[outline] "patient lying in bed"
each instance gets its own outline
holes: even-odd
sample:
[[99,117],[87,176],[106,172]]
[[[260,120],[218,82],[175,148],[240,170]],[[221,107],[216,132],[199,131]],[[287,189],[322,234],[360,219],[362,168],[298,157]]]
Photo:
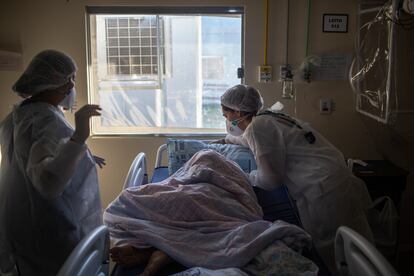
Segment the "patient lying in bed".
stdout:
[[[109,206],[104,215],[104,221],[116,246],[110,250],[113,260],[123,266],[131,266],[148,263],[144,275],[155,275],[160,268],[173,261],[177,262],[187,267],[201,267],[209,269],[242,268],[253,270],[264,268],[253,267],[249,262],[255,258],[264,257],[262,253],[278,245],[276,251],[290,249],[293,253],[311,245],[310,236],[299,227],[280,221],[273,222],[264,221],[262,211],[257,202],[254,192],[243,171],[235,164],[214,151],[204,150],[194,155],[184,166],[169,178],[161,182],[127,189]],[[309,272],[318,271],[313,263],[296,254],[294,262],[298,261],[302,264],[301,268]]]

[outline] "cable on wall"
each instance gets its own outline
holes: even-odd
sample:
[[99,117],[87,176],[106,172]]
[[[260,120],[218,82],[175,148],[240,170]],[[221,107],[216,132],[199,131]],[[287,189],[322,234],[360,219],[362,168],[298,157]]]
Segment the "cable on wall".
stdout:
[[264,52],[264,61],[263,65],[267,66],[267,61],[268,43],[268,33],[269,9],[269,0],[264,0],[265,2],[265,29]]
[[264,4],[265,8],[264,13],[265,11],[265,15],[264,46],[264,57],[263,64],[259,66],[259,82],[262,82],[267,83],[271,82],[272,76],[272,68],[268,63],[268,38],[269,18],[269,0],[264,0]]

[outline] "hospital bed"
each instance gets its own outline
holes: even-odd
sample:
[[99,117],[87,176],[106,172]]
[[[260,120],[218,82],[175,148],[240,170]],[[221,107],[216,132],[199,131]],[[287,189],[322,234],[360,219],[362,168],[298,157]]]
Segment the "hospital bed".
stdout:
[[[294,200],[290,196],[287,187],[283,185],[279,188],[270,192],[258,188],[254,188],[259,204],[262,208],[264,215],[264,219],[269,221],[282,220],[299,226],[303,228]],[[167,150],[167,145],[163,144],[158,148],[153,173],[150,181],[148,181],[147,166],[147,162],[145,153],[140,153],[135,157],[128,172],[123,188],[124,189],[150,183],[156,183],[164,180],[169,177],[169,173],[168,166],[163,165],[163,157]],[[314,248],[303,253],[304,256],[312,260],[319,268],[319,275],[326,276],[330,274],[326,266]],[[138,267],[130,269],[125,269],[116,265],[113,270],[111,276],[123,276],[136,275],[143,271],[143,267]],[[166,267],[159,275],[167,275],[181,271],[187,268],[180,265],[175,264]]]
[[109,275],[109,233],[106,226],[99,226],[85,236],[74,249],[69,256],[59,271],[57,276],[104,276]]
[[335,241],[335,257],[336,265],[340,275],[359,276],[369,276],[373,275],[378,276],[398,276],[398,274],[388,261],[384,257],[368,240],[350,228],[344,226],[340,226],[337,231]]

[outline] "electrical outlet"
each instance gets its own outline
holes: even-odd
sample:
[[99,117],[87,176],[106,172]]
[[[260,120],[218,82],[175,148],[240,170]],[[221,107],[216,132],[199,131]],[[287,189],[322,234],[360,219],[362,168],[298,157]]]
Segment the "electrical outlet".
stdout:
[[261,65],[263,66],[259,66],[259,82],[262,82],[267,83],[271,81],[272,77],[272,67],[267,65]]
[[320,99],[320,103],[319,108],[321,114],[328,114],[332,113],[333,109],[333,104],[334,106],[332,99]]
[[289,64],[281,66],[280,65],[280,70],[279,81],[290,80],[292,80],[293,79],[292,66]]

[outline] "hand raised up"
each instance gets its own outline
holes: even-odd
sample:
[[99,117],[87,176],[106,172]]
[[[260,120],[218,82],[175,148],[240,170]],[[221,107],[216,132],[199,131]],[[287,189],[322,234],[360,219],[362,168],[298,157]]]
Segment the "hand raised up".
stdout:
[[90,118],[93,116],[99,116],[102,114],[99,112],[101,109],[99,105],[92,105],[89,104],[85,105],[81,108],[75,113],[75,131],[71,139],[72,140],[78,143],[82,144],[86,141],[90,134]]

